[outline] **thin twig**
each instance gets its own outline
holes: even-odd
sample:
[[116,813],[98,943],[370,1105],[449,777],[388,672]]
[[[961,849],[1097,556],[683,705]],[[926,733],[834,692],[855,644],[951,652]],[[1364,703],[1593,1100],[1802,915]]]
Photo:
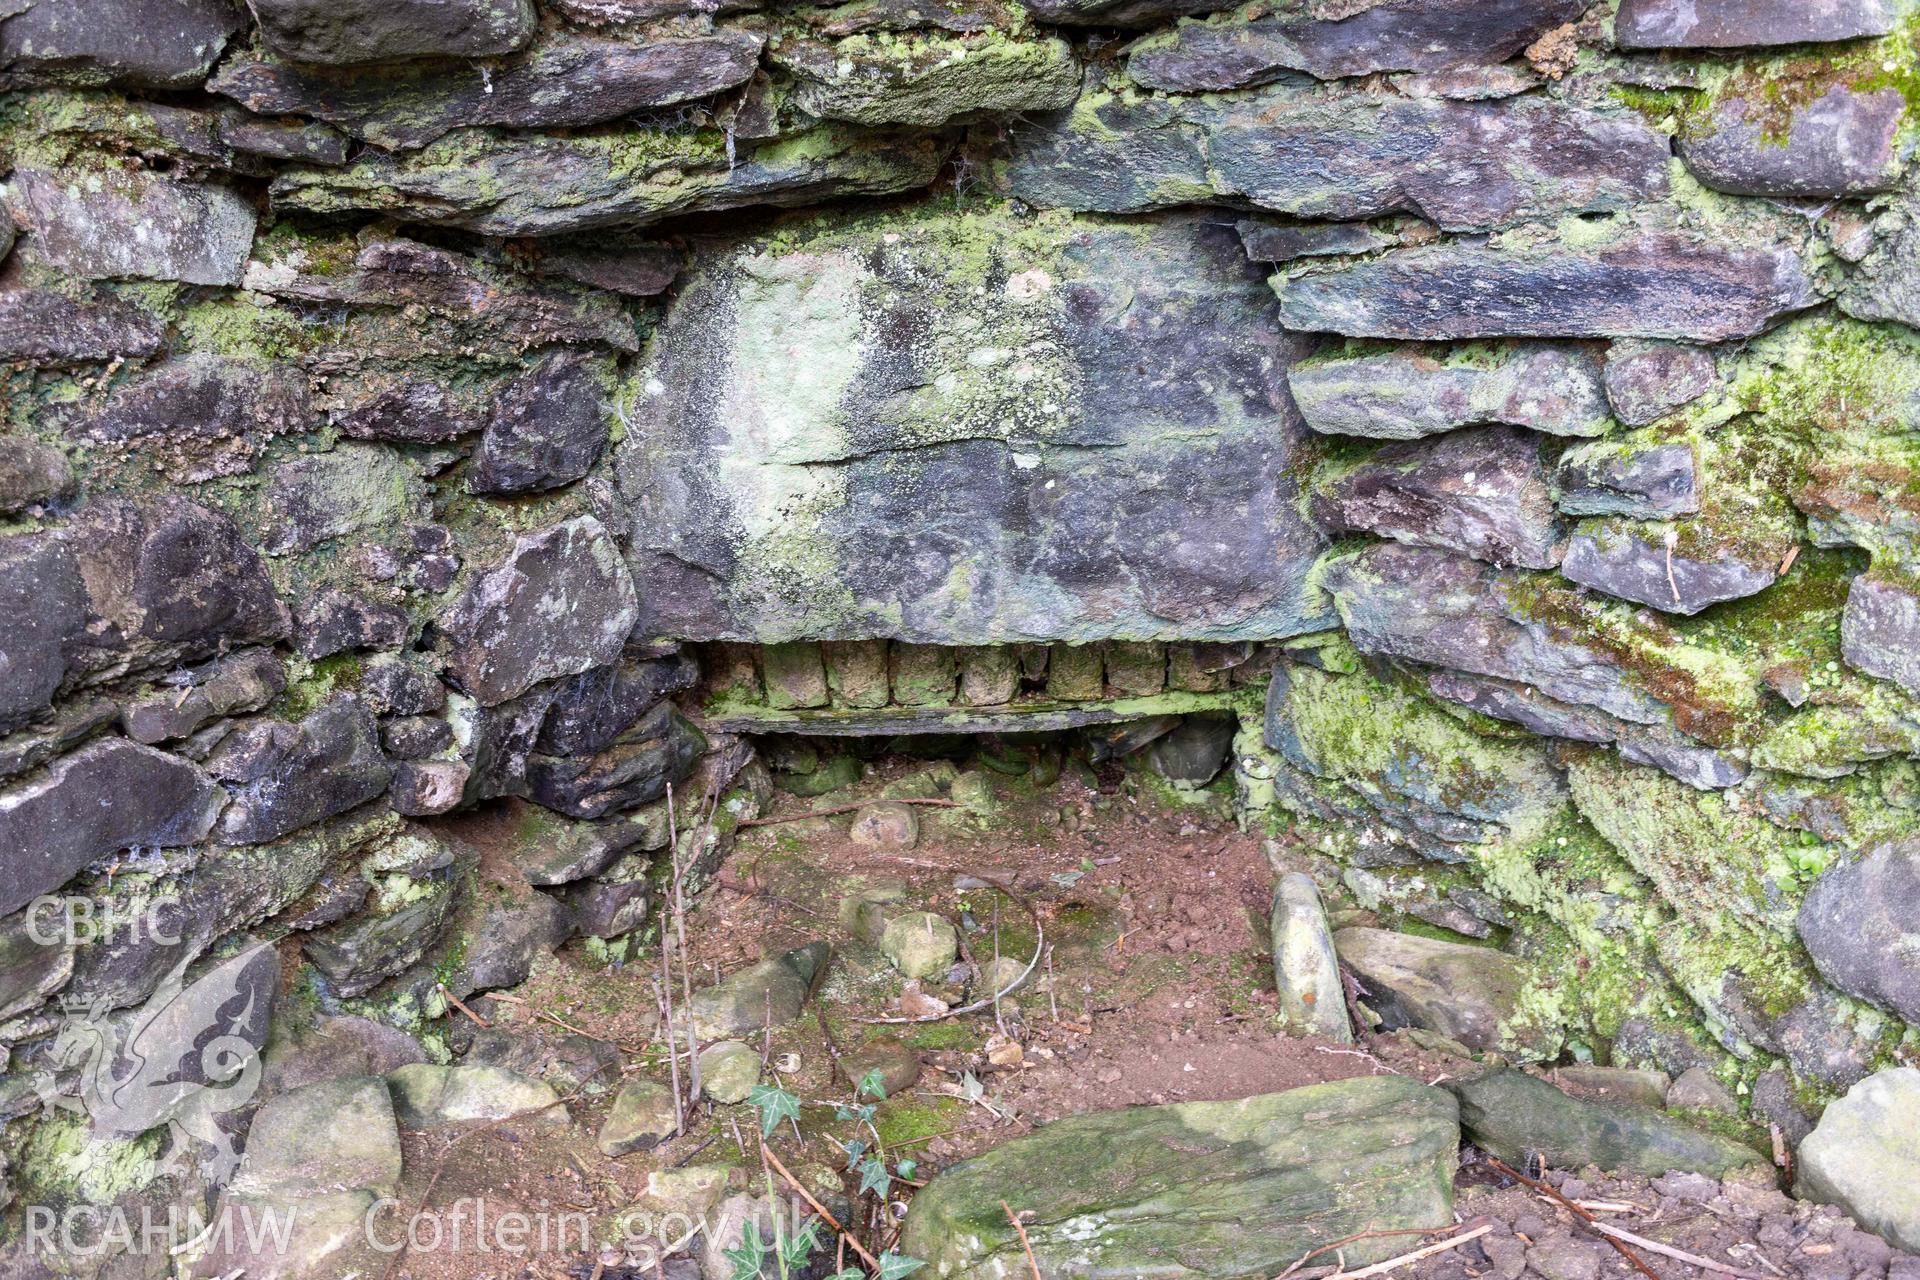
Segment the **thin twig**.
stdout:
[[787,1169],[767,1145],[763,1137],[761,1144],[762,1156],[782,1177],[854,1250],[868,1265],[878,1271],[882,1269],[880,1263]]
[[1017,1232],[1034,1280],[1043,1280],[1032,1250],[1028,1235],[1020,1218],[1011,1208],[1007,1201],[1001,1200],[1001,1206]]
[[1649,1251],[1711,1272],[1735,1277],[1739,1280],[1772,1280],[1763,1273],[1748,1271],[1699,1255],[1675,1248],[1608,1224],[1594,1223],[1593,1228],[1608,1237],[1618,1237],[1620,1241],[1636,1245]]
[[490,1029],[491,1022],[471,1009],[443,983],[437,983],[438,990],[446,1001],[482,1029]]
[[689,1105],[698,1106],[701,1089],[698,1036],[692,1012],[690,977],[691,960],[686,939],[683,884],[678,845],[676,812],[672,782],[667,782],[666,791],[673,878],[672,893],[672,917],[680,951],[683,1005],[687,1012],[687,1034],[689,1057]]
[[1518,1172],[1496,1157],[1489,1155],[1486,1160],[1492,1167],[1556,1201],[1601,1235],[1637,1269],[1650,1280],[1662,1280],[1642,1258],[1624,1243],[1607,1232],[1592,1215],[1548,1185]]
[[1436,1235],[1452,1230],[1455,1224],[1448,1224],[1433,1228],[1412,1228],[1371,1230],[1350,1235],[1308,1251],[1277,1276],[1273,1280],[1285,1280],[1314,1258],[1364,1239],[1410,1235]]
[[[792,814],[770,816],[744,820],[737,824],[737,829],[769,825],[837,815],[860,810],[875,802],[863,802]],[[887,802],[938,807],[963,807],[959,802],[943,799],[907,798]]]
[[[940,1021],[978,1012],[995,1005],[1000,998],[1014,991],[1034,972],[1046,950],[1044,927],[1039,913],[1026,898],[1005,885],[975,872],[959,871],[949,867],[937,867],[950,873],[970,875],[1010,898],[1027,913],[1036,930],[1036,942],[1034,954],[1020,974],[990,997],[951,1009],[943,1013],[914,1016],[887,1016],[863,1019],[866,1024],[910,1024]],[[916,865],[936,865],[903,858],[895,860]]]
[[1381,1275],[1433,1255],[1450,1250],[1487,1234],[1494,1229],[1490,1223],[1407,1254],[1350,1272],[1343,1269],[1334,1274],[1342,1280],[1366,1280],[1370,1277]]

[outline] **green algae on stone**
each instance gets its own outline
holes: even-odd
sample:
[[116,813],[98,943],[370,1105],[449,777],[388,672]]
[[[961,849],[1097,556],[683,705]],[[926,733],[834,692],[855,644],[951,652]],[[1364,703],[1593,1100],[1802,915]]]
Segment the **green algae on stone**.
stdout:
[[1656,769],[1628,764],[1597,752],[1573,763],[1567,774],[1573,797],[1581,812],[1634,867],[1657,887],[1663,899],[1690,917],[1707,921],[1728,913],[1770,930],[1789,930],[1799,900],[1790,853],[1801,840],[1755,812],[1741,789],[1713,793],[1692,788]]
[[1080,91],[1080,69],[1071,45],[1055,36],[1016,36],[996,31],[957,35],[929,31],[859,33],[837,41],[792,36],[774,43],[768,60],[796,77],[792,100],[801,109],[816,116],[871,126],[898,124],[933,127],[990,113],[1051,111],[1070,106]]
[[1474,823],[1527,832],[1544,823],[1558,807],[1565,793],[1542,748],[1536,744],[1482,738],[1434,703],[1367,675],[1333,676],[1301,666],[1276,672],[1268,694],[1267,743],[1312,776],[1340,782],[1380,810],[1409,811],[1430,822],[1452,818],[1462,825],[1461,837],[1478,835]]
[[[1022,1244],[1001,1202],[1025,1213],[1025,1233],[1043,1274],[1171,1274],[1214,1279],[1276,1273],[1305,1252],[1361,1232],[1412,1229],[1448,1220],[1457,1150],[1457,1110],[1451,1096],[1404,1078],[1374,1076],[1233,1101],[1132,1108],[1069,1116],[943,1172],[916,1196],[899,1248],[903,1254],[927,1260],[929,1273],[955,1280],[982,1280],[1011,1273],[1023,1261]],[[1373,1261],[1401,1251],[1390,1236],[1348,1244],[1349,1263]]]
[[421,150],[400,156],[371,151],[347,168],[294,168],[281,172],[271,188],[276,208],[318,214],[375,213],[500,235],[544,235],[616,225],[635,226],[680,214],[768,204],[791,205],[844,196],[887,194],[921,187],[932,180],[950,148],[944,137],[868,131],[825,123],[807,132],[774,140],[729,156],[728,139],[718,130],[681,131],[629,129],[567,137],[511,134],[479,129],[455,130]]
[[1550,1166],[1577,1170],[1592,1164],[1609,1173],[1654,1177],[1682,1169],[1720,1178],[1738,1169],[1766,1165],[1755,1149],[1697,1130],[1656,1110],[1628,1104],[1577,1099],[1560,1092],[1554,1085],[1516,1071],[1497,1068],[1444,1084],[1460,1100],[1462,1128],[1481,1146],[1516,1166],[1536,1151]]

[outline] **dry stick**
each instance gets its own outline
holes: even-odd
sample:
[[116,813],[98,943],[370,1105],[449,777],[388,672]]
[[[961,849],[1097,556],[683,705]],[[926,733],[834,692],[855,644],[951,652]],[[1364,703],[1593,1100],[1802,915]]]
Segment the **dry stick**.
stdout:
[[863,1019],[865,1024],[909,1024],[940,1021],[978,1012],[995,1005],[1000,998],[1018,988],[1034,971],[1046,950],[1044,927],[1038,912],[1025,898],[1006,886],[976,872],[967,872],[910,859],[895,859],[909,864],[931,866],[950,873],[970,875],[1012,899],[1027,913],[1036,930],[1036,946],[1034,954],[1020,974],[989,998],[975,1001],[943,1013],[915,1016],[891,1016]]
[[1485,1235],[1493,1230],[1493,1224],[1486,1224],[1472,1230],[1404,1255],[1351,1272],[1342,1270],[1335,1273],[1339,1280],[1367,1280],[1371,1277],[1384,1274],[1411,1263],[1457,1247]]
[[663,929],[660,941],[661,952],[660,961],[661,976],[655,983],[657,1000],[662,1004],[663,1027],[667,1046],[676,1116],[675,1135],[685,1131],[685,1115],[681,1091],[675,1038],[672,996],[672,984],[668,958],[668,940]]
[[1277,1276],[1273,1280],[1285,1280],[1314,1258],[1343,1248],[1347,1245],[1365,1239],[1409,1235],[1438,1235],[1454,1229],[1454,1223],[1434,1228],[1417,1228],[1370,1230],[1347,1236],[1311,1250],[1304,1254]]
[[1016,1229],[1032,1274],[1033,1280],[1043,1280],[1032,1250],[1028,1236],[1023,1224],[1019,1217],[1011,1208],[1007,1201],[1001,1200],[1001,1205],[1009,1220]]
[[1657,1254],[1715,1273],[1736,1277],[1740,1280],[1771,1280],[1766,1274],[1743,1270],[1707,1257],[1675,1248],[1608,1224],[1594,1223],[1594,1228],[1602,1234],[1633,1244]]
[[849,1077],[843,1064],[841,1052],[831,1032],[820,1001],[816,1000],[812,1003],[833,1069],[833,1076],[850,1084],[856,1083]]
[[487,1019],[473,1011],[442,982],[436,984],[440,993],[448,1003],[477,1025],[483,1029],[489,1029],[492,1025]]
[[854,1250],[868,1265],[878,1271],[882,1270],[881,1263],[790,1173],[762,1138],[761,1149],[764,1158],[782,1177]]
[[1642,1258],[1624,1243],[1602,1230],[1601,1225],[1592,1215],[1549,1186],[1516,1171],[1495,1156],[1489,1155],[1486,1160],[1492,1167],[1556,1201],[1578,1217],[1586,1224],[1600,1234],[1638,1270],[1650,1280],[1662,1280]]
[[[793,814],[770,816],[744,820],[737,824],[737,829],[769,825],[837,815],[855,811],[868,807],[869,802],[838,806]],[[906,798],[891,803],[940,807],[964,807],[958,802],[942,799]]]
[[[673,878],[673,920],[680,950],[683,1006],[687,1011],[687,1035],[690,1061],[689,1074],[689,1105],[698,1105],[701,1087],[697,1034],[691,1008],[690,970],[691,960],[686,938],[682,872],[680,867],[673,786],[669,781],[666,786]],[[663,929],[663,954],[665,946]]]

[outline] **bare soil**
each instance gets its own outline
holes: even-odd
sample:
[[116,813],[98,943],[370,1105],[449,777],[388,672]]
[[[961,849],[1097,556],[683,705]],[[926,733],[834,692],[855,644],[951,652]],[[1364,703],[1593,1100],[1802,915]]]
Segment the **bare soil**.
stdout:
[[[874,1123],[891,1156],[915,1159],[914,1181],[1065,1114],[1145,1103],[1229,1099],[1388,1070],[1431,1082],[1464,1065],[1389,1034],[1353,1047],[1277,1033],[1265,918],[1276,870],[1305,863],[1291,846],[1239,832],[1216,793],[1174,803],[1138,776],[1071,768],[1057,784],[1038,791],[1021,779],[983,772],[993,799],[987,811],[921,806],[918,844],[895,852],[859,847],[847,837],[852,815],[800,816],[882,795],[944,797],[953,767],[892,758],[873,765],[861,783],[813,800],[780,795],[768,823],[744,830],[718,881],[691,905],[686,924],[695,987],[794,946],[825,937],[835,953],[807,1016],[763,1038],[768,1077],[810,1104],[770,1139],[776,1157],[817,1188],[841,1179],[843,1213],[854,1200],[839,1141],[853,1133],[832,1107],[855,1093],[835,1060],[888,1037],[906,1042],[923,1063],[918,1084],[881,1102]],[[555,1080],[570,1097],[571,1127],[526,1118],[475,1132],[408,1135],[406,1202],[444,1209],[463,1197],[486,1196],[490,1213],[582,1213],[593,1221],[597,1248],[585,1255],[556,1248],[524,1258],[442,1248],[400,1258],[392,1276],[445,1277],[692,1275],[688,1257],[660,1261],[614,1245],[616,1214],[645,1200],[650,1172],[684,1165],[734,1164],[733,1189],[759,1192],[765,1185],[753,1108],[701,1106],[683,1135],[654,1150],[609,1160],[592,1143],[617,1085],[606,1072],[582,1088],[563,1072]],[[1832,1211],[1794,1203],[1771,1188],[1608,1180],[1593,1176],[1566,1189],[1603,1220],[1754,1275],[1830,1280],[1889,1280],[1920,1280],[1920,1263],[1904,1262]],[[1396,1274],[1447,1280],[1591,1280],[1642,1273],[1565,1209],[1469,1160],[1463,1167],[1457,1213],[1466,1226],[1493,1224],[1489,1234],[1407,1266]],[[658,951],[611,968],[571,947],[543,965],[515,997],[472,1002],[497,1027],[559,1043],[575,1032],[615,1043],[624,1075],[670,1080],[668,1048],[661,1042]],[[1036,965],[1028,983],[993,1007],[964,1017],[900,1024],[900,975],[841,924],[842,899],[879,888],[962,924],[965,957],[984,970],[998,956]],[[876,1251],[889,1243],[912,1187],[896,1183],[887,1209],[868,1198],[852,1211]],[[960,976],[925,988],[955,1006],[992,994]],[[1660,1279],[1700,1276],[1700,1269],[1644,1250],[1641,1258]],[[1310,1259],[1307,1274],[1339,1261]]]

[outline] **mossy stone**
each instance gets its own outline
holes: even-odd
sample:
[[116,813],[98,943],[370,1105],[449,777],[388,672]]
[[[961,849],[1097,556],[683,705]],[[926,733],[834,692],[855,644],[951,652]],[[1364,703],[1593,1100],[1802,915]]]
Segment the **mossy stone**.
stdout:
[[943,917],[931,912],[920,911],[903,914],[889,921],[880,941],[880,948],[897,970],[907,978],[926,979],[945,973],[958,957],[958,935],[953,925]]
[[1444,1086],[1460,1100],[1461,1124],[1476,1143],[1517,1167],[1529,1151],[1539,1153],[1550,1166],[1575,1169],[1594,1164],[1605,1171],[1652,1177],[1675,1169],[1722,1177],[1738,1169],[1767,1163],[1757,1151],[1723,1137],[1699,1131],[1660,1112],[1624,1103],[1574,1099],[1544,1081],[1517,1071],[1495,1068],[1478,1075],[1445,1082]]
[[[1200,1280],[1275,1274],[1308,1251],[1362,1232],[1425,1227],[1452,1221],[1452,1179],[1458,1156],[1457,1108],[1451,1096],[1407,1078],[1380,1075],[1231,1101],[1128,1108],[1070,1116],[945,1171],[915,1197],[898,1251],[928,1261],[927,1273],[953,1280],[986,1280],[1025,1272],[1022,1243],[1002,1204],[1033,1214],[1023,1225],[1042,1275],[1174,1275]],[[1357,1266],[1404,1251],[1404,1238],[1389,1236],[1354,1241],[1346,1247],[1345,1262]]]
[[742,1041],[720,1041],[702,1048],[698,1059],[702,1090],[713,1101],[728,1105],[742,1103],[760,1079],[760,1055]]

